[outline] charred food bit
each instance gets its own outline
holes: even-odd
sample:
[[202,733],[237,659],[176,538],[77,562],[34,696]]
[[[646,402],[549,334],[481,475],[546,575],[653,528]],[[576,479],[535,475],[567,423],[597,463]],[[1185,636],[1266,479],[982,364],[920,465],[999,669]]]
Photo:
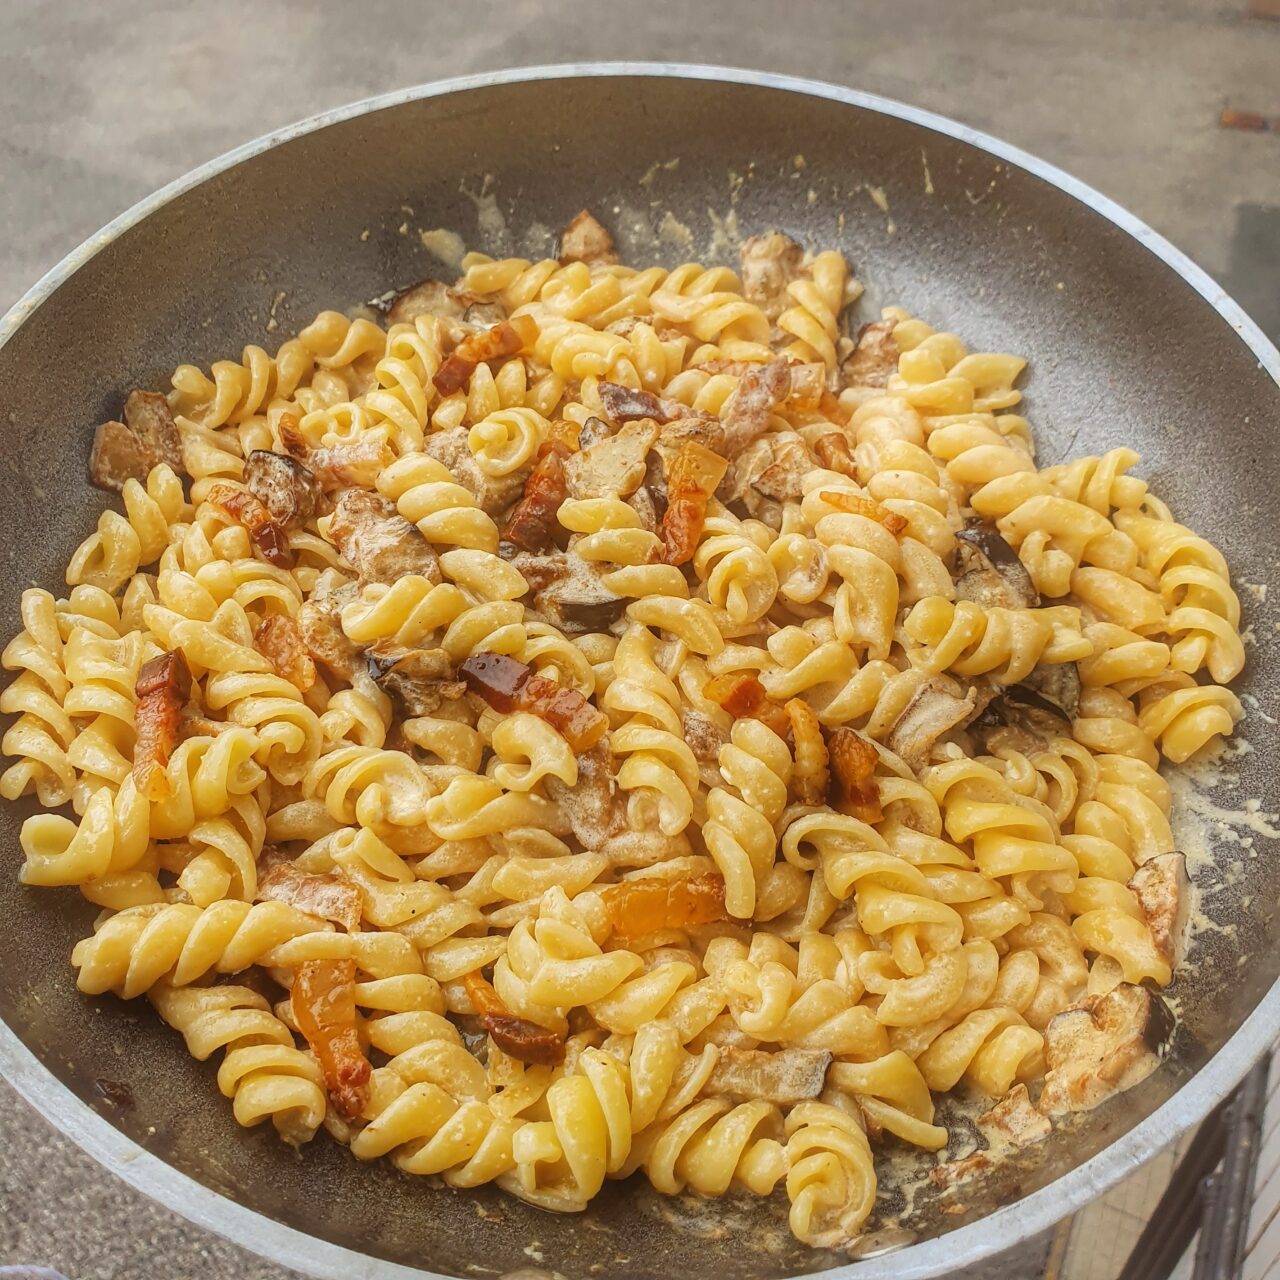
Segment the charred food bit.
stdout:
[[135,682],[136,704],[135,716],[136,736],[133,765],[133,777],[139,793],[149,800],[158,801],[167,798],[170,789],[165,771],[172,751],[179,739],[183,707],[190,695],[192,684],[190,669],[181,650],[175,650],[150,660],[140,668]]
[[362,1050],[357,1031],[355,993],[355,960],[319,960],[303,962],[296,971],[291,990],[291,1005],[295,1022],[320,1064],[331,1101],[342,1116],[350,1120],[358,1117],[367,1104],[371,1067]]
[[611,235],[588,210],[583,209],[575,216],[562,233],[560,248],[560,262],[565,263],[579,261],[592,265],[596,264],[609,265],[617,262]]
[[777,230],[762,235],[752,236],[743,244],[740,253],[743,290],[746,298],[761,308],[772,324],[789,304],[788,286],[800,276],[803,263],[803,250],[797,242]]
[[313,874],[300,871],[290,861],[277,861],[258,878],[257,900],[274,900],[289,904],[304,912],[339,925],[350,933],[359,929],[363,908],[363,896],[359,887],[339,874]]
[[896,321],[884,320],[863,325],[856,335],[852,352],[844,361],[842,371],[846,384],[859,386],[884,387],[897,368],[899,351],[893,335],[896,325]]
[[442,649],[383,650],[376,647],[366,652],[366,659],[372,679],[385,691],[398,699],[410,717],[433,715],[443,701],[455,701],[466,692],[466,683],[457,679],[447,653]]
[[90,457],[90,478],[95,487],[120,492],[129,478],[144,482],[153,466],[166,463],[179,475],[186,474],[180,436],[166,399],[162,394],[135,390],[129,395],[124,408],[124,422],[110,421],[102,424],[96,429]]
[[417,574],[436,584],[442,580],[436,552],[417,527],[402,517],[393,503],[372,492],[355,488],[342,491],[336,499],[334,512],[327,533],[346,560],[354,566],[364,582],[394,583],[406,575]]
[[1052,1017],[1046,1029],[1045,1055],[1047,1070],[1037,1109],[1049,1116],[1092,1109],[1110,1097],[1144,1080],[1159,1065],[1161,1046],[1166,1042],[1173,1026],[1170,1011],[1154,993],[1143,987],[1122,983],[1106,995],[1089,996]]
[[1150,929],[1157,951],[1174,968],[1180,963],[1185,946],[1190,908],[1190,882],[1187,874],[1184,854],[1178,851],[1152,856],[1140,865],[1128,882]]
[[486,330],[466,336],[441,365],[432,380],[438,392],[444,397],[464,387],[479,364],[512,357],[533,344],[538,334],[537,324],[530,316],[517,316],[508,321],[503,321]]
[[625,498],[641,486],[645,479],[647,455],[658,437],[658,425],[651,420],[641,419],[625,423],[616,433],[600,439],[567,458],[564,469],[569,495],[579,499],[617,497]]
[[307,649],[299,623],[293,618],[282,615],[270,615],[261,621],[254,634],[254,646],[271,664],[277,674],[304,693],[314,685],[316,678],[315,665]]
[[475,1012],[493,1041],[504,1053],[525,1063],[558,1067],[564,1061],[566,1049],[564,1038],[553,1031],[511,1014],[494,987],[477,970],[463,977],[463,984]]
[[826,1075],[832,1059],[831,1053],[826,1050],[791,1048],[771,1052],[728,1045],[722,1048],[715,1066],[701,1092],[706,1097],[725,1097],[735,1101],[763,1100],[778,1106],[791,1106],[808,1099],[818,1098],[825,1087]]
[[265,505],[251,492],[235,488],[227,484],[217,483],[210,488],[207,495],[208,501],[247,529],[251,540],[267,562],[279,568],[292,568],[294,556],[285,530],[273,517]]
[[662,930],[679,929],[725,920],[725,882],[718,873],[672,879],[642,878],[624,881],[603,889],[601,896],[615,933],[624,938],[634,938]]
[[286,529],[300,526],[317,514],[323,503],[321,487],[313,473],[301,462],[284,454],[266,450],[253,450],[246,462],[244,480],[248,489],[266,509],[273,520]]
[[608,726],[608,719],[580,693],[534,673],[530,667],[508,656],[487,652],[470,656],[458,670],[470,691],[481,697],[494,709],[504,714],[525,711],[543,718],[564,737],[575,753],[587,751],[599,742]]
[[695,442],[686,441],[668,465],[666,479],[668,505],[663,517],[661,530],[663,543],[660,553],[662,562],[679,566],[691,560],[702,532],[708,502],[723,478],[728,465],[726,460]]
[[502,532],[503,539],[526,551],[540,553],[551,549],[560,527],[555,516],[568,493],[564,461],[572,455],[568,446],[558,440],[547,440],[540,446],[537,460],[524,488],[524,494],[512,511]]
[[958,683],[945,677],[935,676],[922,683],[905,707],[885,739],[885,745],[916,771],[926,764],[934,744],[946,734],[969,719],[977,709],[977,691],[972,687],[962,697]]
[[829,730],[827,737],[831,771],[831,807],[867,823],[876,823],[883,817],[875,775],[879,757],[874,745],[854,730],[843,726]]
[[790,373],[788,361],[779,357],[764,364],[752,366],[742,377],[723,409],[724,450],[727,457],[732,459],[768,429],[773,409],[787,398],[790,388]]
[[956,535],[957,542],[955,578],[957,598],[975,602],[988,609],[998,607],[1013,609],[1038,607],[1040,600],[1028,573],[1015,552],[998,532],[990,525],[978,524],[960,531]]
[[819,494],[820,499],[836,510],[865,517],[881,524],[892,534],[896,536],[908,528],[906,519],[871,499],[843,490],[822,490]]

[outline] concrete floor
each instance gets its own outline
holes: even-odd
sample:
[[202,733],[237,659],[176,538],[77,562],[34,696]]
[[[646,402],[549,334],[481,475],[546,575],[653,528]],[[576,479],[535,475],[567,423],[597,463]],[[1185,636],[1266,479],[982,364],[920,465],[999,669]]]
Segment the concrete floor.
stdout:
[[[121,0],[66,5],[0,0],[0,310],[109,217],[192,166],[276,126],[341,103],[412,83],[502,66],[601,58],[700,61],[752,66],[844,83],[943,112],[1041,154],[1131,208],[1215,274],[1274,336],[1280,328],[1280,133],[1223,131],[1216,122],[1224,105],[1280,119],[1280,23],[1247,19],[1244,0],[1065,0],[1053,4],[986,0],[793,0],[783,8],[761,0],[646,0],[642,5],[541,0],[344,4],[297,0],[224,0],[216,6]],[[157,1276],[227,1280],[283,1280],[292,1273],[256,1260],[147,1202],[113,1181],[0,1085],[0,1263],[41,1262],[57,1266],[73,1280],[139,1280]],[[1042,1273],[1047,1243],[982,1273],[985,1280],[1024,1280]]]

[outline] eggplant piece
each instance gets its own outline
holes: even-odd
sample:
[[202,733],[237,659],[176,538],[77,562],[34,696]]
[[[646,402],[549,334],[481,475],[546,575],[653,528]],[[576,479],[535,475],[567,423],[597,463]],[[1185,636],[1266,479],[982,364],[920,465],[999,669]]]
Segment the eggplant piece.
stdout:
[[774,409],[785,401],[790,393],[791,379],[789,363],[784,357],[778,357],[763,364],[754,365],[740,377],[737,387],[727,401],[721,414],[724,434],[723,455],[731,460],[767,431]]
[[662,424],[672,421],[685,415],[689,410],[677,401],[663,399],[650,392],[603,381],[597,385],[601,401],[609,420],[620,425],[629,421],[647,418]]
[[417,527],[402,517],[394,504],[376,493],[361,489],[346,489],[338,495],[328,531],[330,537],[346,560],[356,568],[362,581],[393,584],[405,575],[421,575],[434,584],[442,581],[436,552]]
[[283,454],[267,450],[253,450],[245,465],[244,479],[247,487],[267,509],[273,519],[284,528],[298,527],[314,516],[323,504],[323,494],[319,483],[309,468],[299,461]]
[[740,257],[744,297],[759,306],[772,324],[791,303],[787,287],[801,276],[803,264],[803,248],[795,241],[777,230],[760,235],[752,236],[741,246]]
[[1051,1122],[1032,1105],[1026,1085],[1018,1083],[997,1103],[977,1118],[977,1127],[990,1141],[1014,1148],[1030,1145],[1048,1137],[1052,1130]]
[[447,653],[442,649],[387,650],[375,647],[366,651],[365,657],[370,676],[387,693],[396,697],[411,717],[429,715],[435,712],[443,701],[455,701],[466,693],[466,683],[457,678]]
[[1052,1017],[1045,1031],[1046,1076],[1037,1109],[1046,1116],[1089,1110],[1147,1078],[1156,1068],[1173,1028],[1173,1016],[1160,998],[1144,987],[1123,983],[1104,995],[1089,996]]
[[304,643],[311,657],[339,676],[350,681],[360,659],[360,649],[345,636],[340,623],[340,607],[344,601],[335,594],[303,601],[298,616],[299,629]]
[[449,286],[438,280],[426,278],[391,295],[389,299],[385,297],[373,300],[368,304],[385,313],[388,324],[412,323],[419,315],[430,315],[455,319],[462,318],[464,308]]
[[614,434],[614,428],[608,422],[601,418],[592,416],[583,425],[579,435],[579,450],[585,450],[610,437]]
[[618,431],[569,456],[563,464],[569,495],[575,498],[625,498],[642,485],[646,474],[646,459],[658,436],[658,425],[650,420],[643,419],[626,423]]
[[1133,891],[1152,934],[1153,940],[1161,956],[1174,968],[1179,964],[1185,951],[1191,903],[1191,887],[1184,854],[1180,850],[1152,856],[1140,865],[1128,882],[1128,887]]
[[612,236],[587,209],[583,209],[575,216],[562,233],[559,258],[562,263],[579,262],[606,265],[617,262]]
[[788,1106],[819,1097],[825,1086],[827,1071],[833,1057],[829,1051],[791,1047],[773,1052],[729,1046],[722,1049],[718,1060],[701,1092],[703,1097],[725,1097],[735,1101],[763,1100],[779,1106]]
[[1023,681],[1007,690],[1007,699],[1021,707],[1035,709],[1047,716],[1071,723],[1078,713],[1082,685],[1077,664],[1072,663],[1046,664],[1038,667]]
[[891,320],[883,320],[862,325],[855,338],[852,351],[844,360],[841,369],[846,385],[855,386],[885,387],[891,375],[896,372],[900,353],[893,335],[898,322]]
[[553,775],[548,775],[544,780],[548,798],[558,805],[569,824],[574,835],[586,851],[598,851],[613,837],[625,830],[625,806],[621,798],[613,775],[612,756],[608,743],[604,741],[578,756],[578,780],[571,788]]
[[972,687],[962,696],[958,683],[946,677],[934,676],[923,682],[904,708],[885,739],[885,745],[916,771],[924,766],[935,743],[946,734],[969,719],[978,708],[978,691]]
[[983,522],[957,532],[956,568],[954,574],[957,598],[975,602],[985,609],[996,608],[1022,609],[1039,607],[1040,599],[1027,571],[1015,552],[995,528]]
[[560,573],[534,594],[534,607],[563,632],[571,634],[605,631],[622,616],[628,601],[616,595],[602,585],[599,572],[592,564],[569,552],[559,560]]
[[186,475],[180,435],[165,396],[159,393],[134,390],[127,399],[124,408],[124,422],[110,421],[102,424],[96,429],[90,456],[90,480],[96,487],[121,492],[127,480],[133,478],[144,484],[153,467],[165,462],[179,476]]

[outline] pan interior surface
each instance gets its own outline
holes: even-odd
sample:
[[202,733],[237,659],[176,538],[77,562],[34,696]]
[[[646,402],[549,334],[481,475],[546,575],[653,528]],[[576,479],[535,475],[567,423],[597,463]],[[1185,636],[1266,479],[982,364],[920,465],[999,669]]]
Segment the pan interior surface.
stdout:
[[[1048,182],[966,142],[869,108],[753,84],[636,76],[503,82],[381,108],[290,139],[194,186],[109,242],[51,295],[0,349],[0,412],[8,430],[0,603],[7,636],[19,629],[18,596],[30,584],[59,590],[68,553],[92,528],[104,503],[85,475],[90,434],[134,386],[162,389],[174,365],[232,357],[250,342],[271,350],[323,308],[342,309],[428,275],[451,275],[458,241],[493,254],[550,255],[557,230],[585,205],[613,229],[627,263],[731,262],[744,237],[777,226],[813,249],[841,248],[866,287],[865,314],[893,301],[978,349],[1027,356],[1024,406],[1046,464],[1128,443],[1144,455],[1140,470],[1180,517],[1225,548],[1244,605],[1250,662],[1239,688],[1252,712],[1242,731],[1250,746],[1196,776],[1184,798],[1198,810],[1191,867],[1205,924],[1171,993],[1181,1024],[1167,1063],[1145,1084],[1078,1121],[958,1197],[932,1194],[923,1158],[886,1144],[878,1160],[883,1189],[868,1249],[942,1235],[1046,1187],[1144,1120],[1196,1073],[1242,1024],[1277,979],[1275,842],[1278,775],[1265,732],[1274,715],[1277,631],[1261,589],[1280,561],[1277,385],[1216,310],[1135,238]],[[814,1273],[850,1260],[795,1244],[786,1226],[785,1198],[712,1202],[658,1196],[638,1180],[612,1185],[585,1216],[558,1218],[486,1189],[456,1193],[353,1158],[322,1136],[297,1156],[266,1129],[240,1130],[212,1077],[144,1004],[81,998],[66,960],[74,940],[89,931],[94,910],[72,891],[28,891],[16,883],[18,825],[30,808],[3,806],[0,827],[11,856],[0,898],[12,941],[0,981],[0,1017],[61,1082],[148,1151],[231,1200],[323,1240],[410,1268],[468,1277],[538,1265],[570,1277],[781,1276]],[[911,1249],[898,1257],[902,1275],[946,1274],[946,1262],[911,1269]],[[972,1149],[971,1130],[959,1121],[951,1154]]]

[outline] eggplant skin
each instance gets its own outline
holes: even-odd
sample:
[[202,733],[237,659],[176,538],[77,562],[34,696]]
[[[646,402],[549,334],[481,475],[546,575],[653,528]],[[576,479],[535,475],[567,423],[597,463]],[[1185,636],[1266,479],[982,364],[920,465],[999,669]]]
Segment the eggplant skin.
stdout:
[[1123,983],[1104,995],[1090,996],[1054,1015],[1045,1031],[1046,1074],[1037,1109],[1047,1116],[1090,1110],[1148,1077],[1157,1067],[1175,1024],[1170,1010],[1156,994],[1144,987]]
[[981,523],[957,532],[956,567],[954,573],[957,598],[974,602],[987,609],[998,608],[1021,609],[1038,607],[1041,601],[1028,573],[1014,550],[993,526]]

